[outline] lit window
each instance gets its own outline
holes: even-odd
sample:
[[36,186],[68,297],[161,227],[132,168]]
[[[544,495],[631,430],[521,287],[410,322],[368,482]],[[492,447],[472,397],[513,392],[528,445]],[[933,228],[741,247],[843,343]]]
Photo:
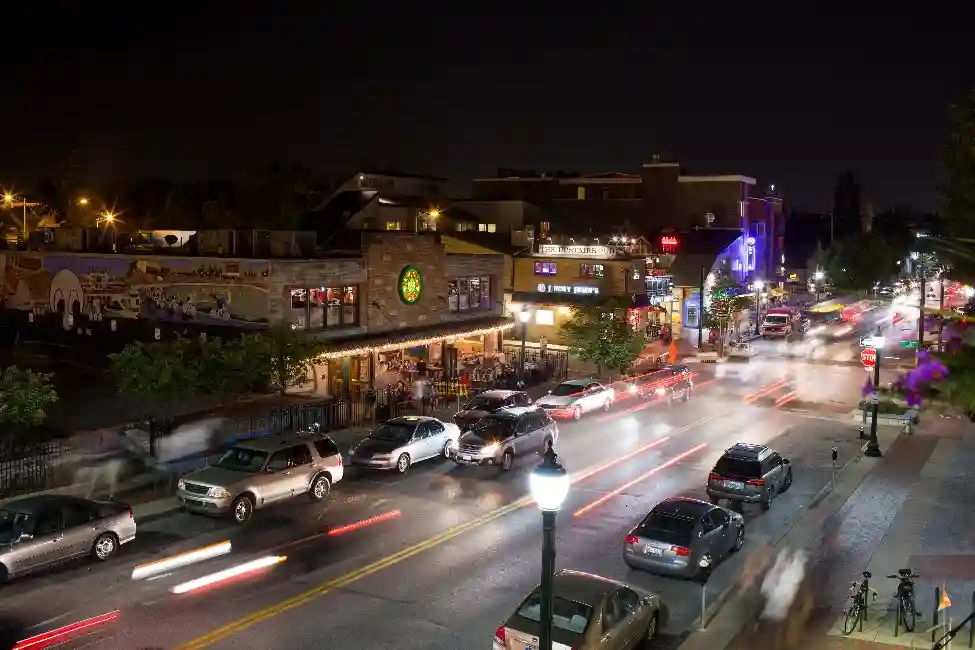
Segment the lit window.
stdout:
[[488,224],[488,232],[491,233],[495,233],[496,231],[496,224],[491,223],[493,224]]
[[386,230],[390,231],[394,231],[401,230],[402,228],[401,222],[392,221],[388,221],[386,224]]
[[549,326],[554,325],[554,312],[551,310],[535,310],[535,321],[537,325],[544,325]]
[[458,278],[449,282],[449,287],[447,299],[449,311],[460,311],[492,309],[491,281],[489,276]]
[[577,189],[577,200],[585,200],[586,198],[586,188],[583,186],[579,186]]
[[601,264],[580,264],[580,277],[585,278],[595,278],[600,279],[604,277],[604,266]]
[[534,275],[553,276],[557,275],[557,266],[555,262],[541,261],[536,261],[534,264]]

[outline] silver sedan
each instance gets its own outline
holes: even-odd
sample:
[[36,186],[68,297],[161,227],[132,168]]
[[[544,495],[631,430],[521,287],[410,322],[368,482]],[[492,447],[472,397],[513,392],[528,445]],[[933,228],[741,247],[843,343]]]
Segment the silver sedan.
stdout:
[[88,556],[104,562],[114,556],[120,546],[134,540],[136,535],[136,524],[131,507],[123,503],[94,501],[66,495],[43,495],[27,497],[0,505],[0,584],[9,578],[39,571],[73,559]]
[[447,458],[460,437],[460,430],[457,424],[443,422],[436,418],[424,416],[404,416],[389,420],[381,424],[366,438],[351,449],[349,461],[351,465],[370,469],[387,470],[395,469],[398,473],[406,473],[413,463],[436,457]]

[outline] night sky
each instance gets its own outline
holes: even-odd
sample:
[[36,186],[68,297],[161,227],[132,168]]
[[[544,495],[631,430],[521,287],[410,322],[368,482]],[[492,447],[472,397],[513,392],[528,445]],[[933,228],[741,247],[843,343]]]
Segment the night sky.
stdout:
[[682,162],[692,173],[739,173],[776,183],[792,206],[810,210],[828,209],[837,173],[848,167],[860,172],[866,197],[878,210],[900,203],[933,210],[940,150],[947,136],[947,106],[975,81],[965,3],[938,15],[887,8],[887,15],[849,14],[860,4],[780,3],[681,2],[679,10],[661,10],[659,2],[600,3],[554,2],[279,2],[270,13],[249,9],[262,3],[38,3],[32,15],[4,12],[3,145],[0,154],[0,183],[7,185],[55,175],[72,160],[83,175],[100,180],[158,177],[180,180],[226,178],[271,162],[299,162],[327,172],[353,171],[361,159],[459,179],[493,174],[497,167],[635,172],[655,151]]

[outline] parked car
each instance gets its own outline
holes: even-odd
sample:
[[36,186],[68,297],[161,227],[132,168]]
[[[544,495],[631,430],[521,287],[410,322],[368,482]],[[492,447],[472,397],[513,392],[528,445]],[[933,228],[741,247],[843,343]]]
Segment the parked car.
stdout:
[[545,451],[549,443],[556,444],[558,439],[558,427],[550,415],[543,408],[533,407],[514,407],[496,412],[485,417],[475,424],[473,428],[461,436],[456,450],[451,452],[451,456],[458,465],[495,467],[502,471],[510,470],[516,458],[539,454]]
[[405,416],[392,419],[382,423],[371,432],[369,436],[353,447],[350,452],[350,465],[380,470],[395,470],[401,474],[406,473],[414,463],[433,458],[447,458],[452,447],[456,446],[461,433],[457,424],[443,422],[436,418],[424,416]]
[[[589,573],[562,569],[554,575],[552,638],[554,647],[576,650],[630,650],[650,644],[664,622],[665,611],[658,596],[635,586]],[[496,631],[492,650],[523,650],[539,647],[539,639],[541,612],[541,588],[537,586]]]
[[328,436],[317,433],[317,426],[310,431],[294,434],[283,434],[240,441],[230,448],[212,466],[189,473],[178,481],[177,494],[181,506],[188,511],[214,515],[229,514],[236,523],[242,524],[250,520],[254,510],[306,494],[314,503],[328,498],[332,485],[342,480],[344,473],[342,457],[335,443]]
[[529,406],[533,403],[531,398],[525,391],[499,390],[488,390],[473,397],[453,418],[453,422],[463,431],[467,431],[479,420],[489,414],[503,409],[518,406]]
[[790,461],[767,446],[744,443],[737,443],[726,450],[716,463],[709,475],[706,490],[712,504],[718,504],[722,498],[736,504],[759,503],[763,511],[769,510],[773,499],[791,486],[793,479],[793,471]]
[[536,401],[536,405],[544,409],[553,417],[580,419],[583,414],[601,409],[605,411],[609,410],[615,400],[615,388],[605,386],[593,380],[583,379],[564,381],[546,394],[547,395]]
[[700,500],[675,497],[666,499],[653,508],[626,536],[623,551],[623,560],[631,568],[689,578],[696,577],[702,570],[700,560],[707,557],[709,568],[742,548],[745,536],[744,521],[741,515]]
[[131,507],[121,502],[96,501],[65,495],[30,496],[0,505],[0,584],[11,578],[39,571],[76,558],[90,556],[100,561],[106,561],[115,555],[121,546],[135,540],[137,527]]

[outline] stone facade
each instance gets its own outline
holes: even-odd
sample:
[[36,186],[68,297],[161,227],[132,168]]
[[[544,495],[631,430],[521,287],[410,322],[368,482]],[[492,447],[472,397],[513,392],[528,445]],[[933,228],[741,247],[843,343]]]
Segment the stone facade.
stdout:
[[367,282],[366,264],[364,258],[331,258],[311,260],[271,260],[268,281],[269,319],[271,323],[293,322],[304,317],[304,311],[297,312],[291,309],[291,290],[312,287],[343,286],[360,286],[360,323],[364,322],[362,311],[366,295],[363,289]]
[[[501,315],[502,300],[500,284],[504,261],[504,255],[448,254],[443,244],[435,234],[417,236],[411,233],[383,232],[364,234],[365,255],[368,278],[361,298],[366,314],[365,322],[370,334],[413,328],[431,326]],[[491,308],[461,312],[451,311],[448,307],[449,283],[453,278],[482,275],[491,277]],[[399,293],[399,280],[405,266],[413,266],[421,273],[423,288],[419,300],[413,304],[407,304],[401,300]]]

